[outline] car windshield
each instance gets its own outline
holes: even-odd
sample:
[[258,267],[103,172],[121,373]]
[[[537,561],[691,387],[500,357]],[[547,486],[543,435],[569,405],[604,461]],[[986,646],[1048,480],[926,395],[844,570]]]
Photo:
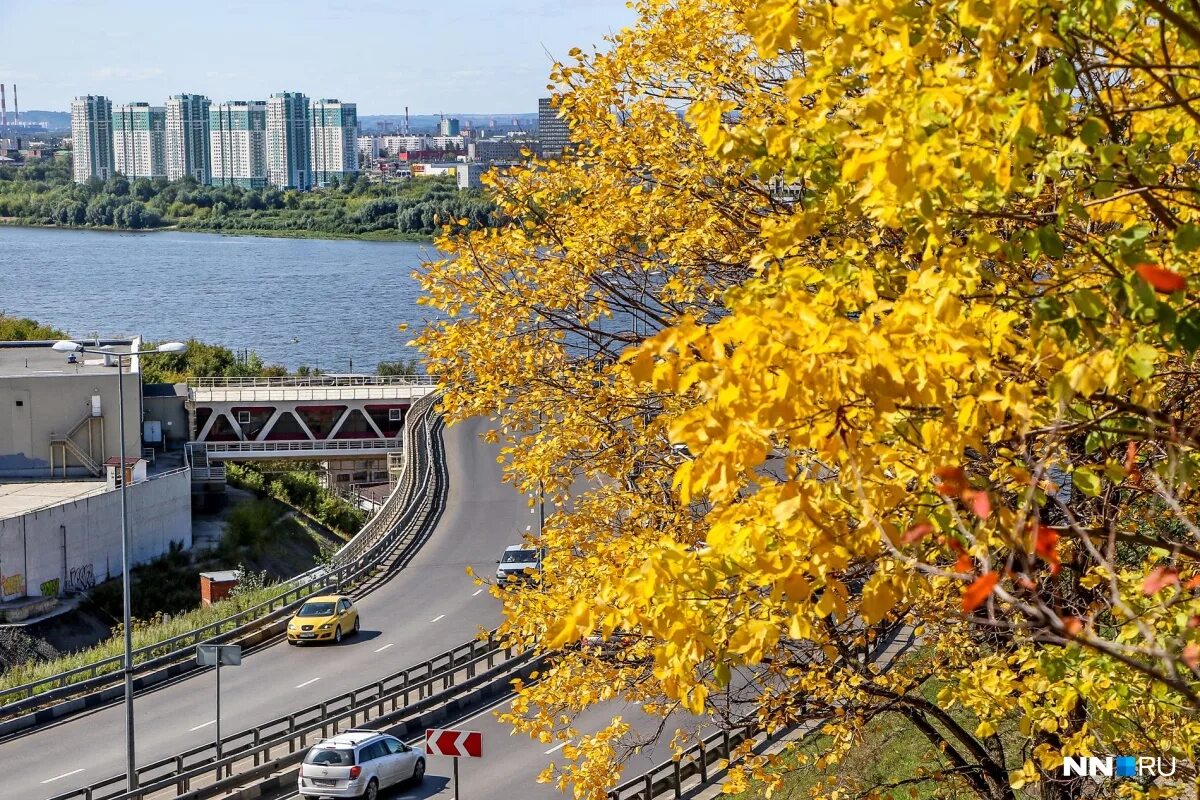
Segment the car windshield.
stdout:
[[537,561],[537,553],[535,549],[507,551],[502,555],[502,563],[532,563]]
[[332,602],[311,602],[304,604],[298,613],[298,616],[307,617],[323,617],[332,615],[334,612],[335,604]]
[[326,766],[350,766],[354,764],[354,750],[341,749],[315,748],[305,757],[305,763]]

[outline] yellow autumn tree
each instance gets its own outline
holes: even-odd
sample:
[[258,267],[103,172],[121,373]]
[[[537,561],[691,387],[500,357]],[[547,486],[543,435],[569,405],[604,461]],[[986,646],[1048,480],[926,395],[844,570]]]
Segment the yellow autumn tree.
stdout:
[[[448,417],[492,416],[516,488],[550,495],[558,508],[540,535],[548,553],[541,583],[525,592],[503,592],[512,638],[560,655],[539,682],[523,689],[510,720],[535,736],[573,740],[546,778],[596,799],[616,781],[630,731],[620,718],[599,732],[574,728],[577,711],[619,696],[658,711],[772,732],[812,721],[823,725],[818,796],[958,793],[998,798],[1180,793],[1194,777],[1200,730],[1200,419],[1196,352],[1200,347],[1200,8],[1189,1],[869,0],[856,4],[785,0],[641,0],[638,21],[597,54],[576,53],[552,75],[576,146],[565,158],[510,171],[490,181],[507,224],[485,232],[452,222],[440,243],[450,257],[427,266],[424,300],[444,315],[420,340],[443,383]],[[936,762],[873,786],[836,769],[872,722],[884,718],[937,748]],[[1132,754],[1180,759],[1173,778],[1097,785],[1062,774],[1063,756]],[[778,786],[784,758],[748,758],[727,785],[734,791],[753,778]],[[883,641],[912,640],[907,654],[882,662]],[[614,639],[613,648],[577,647],[595,629]]]

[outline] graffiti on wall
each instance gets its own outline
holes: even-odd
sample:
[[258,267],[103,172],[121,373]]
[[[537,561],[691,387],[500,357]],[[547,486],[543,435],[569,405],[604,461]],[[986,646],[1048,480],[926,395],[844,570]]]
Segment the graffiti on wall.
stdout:
[[24,595],[25,591],[25,587],[24,576],[20,574],[14,574],[4,577],[0,582],[0,597],[17,596]]
[[39,588],[41,596],[46,597],[54,597],[59,594],[60,580],[56,578],[41,583]]
[[90,563],[78,567],[70,569],[68,573],[67,584],[68,591],[85,591],[94,588],[95,584],[95,579],[93,571],[93,565]]

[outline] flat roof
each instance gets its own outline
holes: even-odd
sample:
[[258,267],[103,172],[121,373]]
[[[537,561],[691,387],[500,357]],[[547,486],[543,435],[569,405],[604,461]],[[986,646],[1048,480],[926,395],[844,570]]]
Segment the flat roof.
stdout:
[[0,482],[0,519],[23,515],[30,511],[99,493],[107,489],[106,480],[32,480]]
[[[70,354],[51,350],[52,341],[38,342],[0,342],[0,377],[29,377],[86,374],[116,374],[116,366],[104,366],[104,356],[87,353],[76,353],[77,364],[68,363]],[[100,348],[107,348],[115,353],[130,353],[132,343],[130,339],[119,340],[101,340]],[[95,348],[95,343],[86,343],[86,347]]]

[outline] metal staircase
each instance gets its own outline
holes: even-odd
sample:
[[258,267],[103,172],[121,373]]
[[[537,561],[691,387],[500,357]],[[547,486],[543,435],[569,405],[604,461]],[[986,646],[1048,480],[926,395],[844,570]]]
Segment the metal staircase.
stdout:
[[[51,470],[53,473],[53,455],[55,446],[59,448],[62,455],[61,462],[65,478],[67,463],[67,454],[71,455],[95,477],[102,476],[104,469],[91,454],[93,447],[93,426],[98,420],[100,424],[100,443],[103,448],[103,418],[92,416],[89,412],[66,434],[50,433],[50,441],[52,460]],[[88,451],[84,451],[73,439],[74,435],[86,425],[88,429]]]

